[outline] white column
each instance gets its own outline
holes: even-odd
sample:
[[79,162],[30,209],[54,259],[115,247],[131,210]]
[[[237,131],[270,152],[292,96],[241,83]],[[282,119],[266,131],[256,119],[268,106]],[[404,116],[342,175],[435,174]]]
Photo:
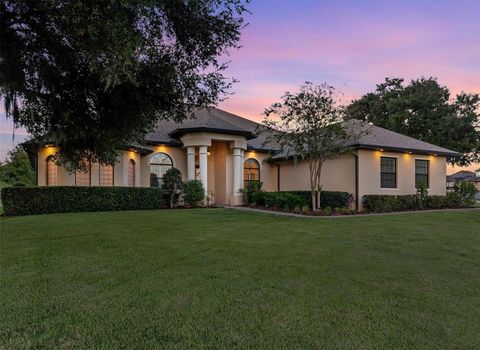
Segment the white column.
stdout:
[[234,148],[233,151],[233,196],[237,196],[239,195],[239,191],[241,188],[241,169],[242,171],[241,162],[241,149],[239,148]]
[[187,147],[187,178],[188,180],[192,180],[195,179],[195,147]]
[[208,160],[207,153],[207,146],[200,146],[199,149],[199,159],[200,175],[200,179],[205,189],[205,193],[207,196],[208,190],[208,171],[207,158]]
[[245,151],[243,150],[241,150],[241,155],[240,160],[241,158],[240,165],[240,188],[243,189],[244,187],[244,167],[245,155]]

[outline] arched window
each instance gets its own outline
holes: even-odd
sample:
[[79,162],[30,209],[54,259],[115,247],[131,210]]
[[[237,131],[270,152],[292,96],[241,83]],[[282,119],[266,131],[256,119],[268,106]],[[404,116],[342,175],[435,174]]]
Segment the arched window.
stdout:
[[171,157],[164,153],[158,153],[153,155],[150,161],[150,186],[160,188],[163,183],[163,177],[167,170],[173,168],[173,163]]
[[75,174],[75,186],[91,186],[91,164],[89,163],[88,162],[86,171],[81,170],[77,170]]
[[135,187],[135,161],[131,159],[130,159],[128,163],[128,186],[131,187]]
[[113,186],[114,184],[114,167],[111,165],[100,165],[99,168],[99,185],[102,186]]
[[54,157],[49,155],[46,159],[46,185],[49,186],[55,186],[58,184],[57,165],[55,164]]
[[244,187],[246,188],[249,182],[258,181],[260,181],[260,166],[258,161],[252,158],[248,158],[244,163]]

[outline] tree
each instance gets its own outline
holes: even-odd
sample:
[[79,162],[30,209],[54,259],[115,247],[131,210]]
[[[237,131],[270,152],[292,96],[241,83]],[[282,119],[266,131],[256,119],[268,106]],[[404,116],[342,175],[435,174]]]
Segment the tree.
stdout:
[[336,158],[342,153],[348,150],[348,142],[353,136],[343,121],[343,109],[337,105],[338,92],[332,87],[326,84],[316,85],[306,81],[298,93],[287,92],[281,97],[282,101],[273,104],[265,110],[265,118],[262,123],[267,131],[266,141],[276,144],[282,149],[286,157],[293,156],[309,162],[309,175],[312,205],[313,211],[320,207],[320,197],[322,189],[322,169],[325,161]]
[[178,169],[174,168],[169,168],[166,172],[163,178],[163,182],[162,189],[168,192],[169,196],[169,207],[172,209],[175,205],[179,195],[183,187],[182,177],[181,173]]
[[463,154],[462,157],[450,159],[452,164],[467,165],[480,159],[480,94],[459,93],[454,100],[450,102],[450,93],[447,87],[439,85],[435,78],[412,80],[409,85],[404,86],[404,80],[399,78],[386,78],[384,83],[377,85],[375,92],[369,93],[351,103],[347,108],[347,118],[353,118],[363,120],[374,124],[424,141],[454,150]]
[[8,153],[7,160],[0,168],[0,180],[10,185],[15,186],[35,186],[35,173],[33,168],[29,160],[27,153],[19,146]]
[[63,0],[29,1],[0,0],[0,93],[5,103],[7,116],[12,117],[15,124],[24,126],[35,138],[56,142],[59,147],[59,161],[74,168],[84,168],[88,162],[115,163],[115,148],[141,141],[159,119],[183,120],[194,108],[215,105],[233,82],[222,75],[226,65],[217,58],[226,53],[228,48],[237,48],[243,21],[241,16],[246,10],[243,0],[164,1],[140,0],[111,1]]

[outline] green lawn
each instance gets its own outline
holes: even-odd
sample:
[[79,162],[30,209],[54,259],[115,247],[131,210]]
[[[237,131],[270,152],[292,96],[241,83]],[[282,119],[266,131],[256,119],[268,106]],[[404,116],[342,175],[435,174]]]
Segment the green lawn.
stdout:
[[153,348],[256,348],[287,349],[310,348],[348,349],[478,349],[480,339],[480,211],[405,214],[390,216],[331,219],[292,218],[240,212],[230,209],[61,214],[0,219],[0,348]]

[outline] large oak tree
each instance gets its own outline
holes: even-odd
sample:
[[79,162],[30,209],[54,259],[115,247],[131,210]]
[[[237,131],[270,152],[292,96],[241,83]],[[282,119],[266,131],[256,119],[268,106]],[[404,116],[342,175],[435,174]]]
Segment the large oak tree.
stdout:
[[229,49],[237,47],[243,22],[242,15],[246,11],[244,0],[122,0],[100,1],[76,0],[49,0],[39,1],[1,0],[0,94],[5,103],[8,116],[12,117],[16,125],[24,126],[35,138],[46,136],[60,146],[60,160],[74,168],[82,167],[85,159],[111,164],[115,158],[115,149],[141,140],[160,118],[168,118],[179,121],[188,116],[193,108],[215,105],[232,82],[222,75],[226,65],[218,59]]
[[447,87],[439,85],[435,78],[413,80],[406,86],[403,79],[395,78],[386,78],[384,83],[379,84],[374,92],[369,93],[357,100],[353,101],[347,109],[348,118],[360,119],[374,124],[424,141],[460,152],[464,156],[450,160],[453,164],[466,165],[480,160],[480,94],[459,93],[453,100]]

